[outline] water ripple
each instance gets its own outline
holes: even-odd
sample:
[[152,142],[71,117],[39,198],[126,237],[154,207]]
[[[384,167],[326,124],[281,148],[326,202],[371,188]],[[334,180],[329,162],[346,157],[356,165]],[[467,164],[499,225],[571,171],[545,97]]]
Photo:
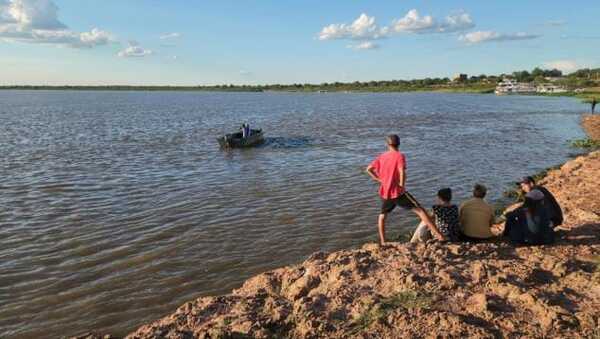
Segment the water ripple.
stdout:
[[[299,261],[314,251],[346,248],[375,240],[379,202],[374,184],[363,173],[364,167],[383,149],[383,135],[399,132],[408,161],[409,189],[425,205],[430,205],[438,188],[451,186],[458,201],[468,196],[472,183],[482,181],[490,187],[491,200],[499,198],[508,181],[560,162],[572,153],[565,141],[583,135],[577,123],[582,106],[571,98],[499,97],[485,95],[409,94],[367,94],[191,93],[1,91],[0,150],[0,337],[57,337],[92,330],[122,335],[143,323],[164,315],[188,300],[199,296],[227,292],[253,274]],[[266,130],[267,142],[259,148],[222,152],[214,139],[245,121]],[[390,216],[391,237],[415,226],[414,216],[398,212]]]

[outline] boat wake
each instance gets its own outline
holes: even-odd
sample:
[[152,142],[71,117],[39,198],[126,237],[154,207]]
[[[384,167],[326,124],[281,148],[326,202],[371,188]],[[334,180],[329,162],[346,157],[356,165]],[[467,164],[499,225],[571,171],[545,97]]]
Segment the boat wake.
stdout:
[[266,137],[265,142],[261,147],[282,148],[286,149],[295,148],[300,148],[309,147],[313,146],[317,144],[317,140],[313,138],[307,137]]

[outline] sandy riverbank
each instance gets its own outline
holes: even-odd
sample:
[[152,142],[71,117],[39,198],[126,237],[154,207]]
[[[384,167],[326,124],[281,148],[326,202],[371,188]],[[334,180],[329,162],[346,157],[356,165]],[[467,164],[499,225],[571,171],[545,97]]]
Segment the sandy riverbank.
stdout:
[[[553,192],[564,210],[566,230],[560,231],[557,243],[551,246],[516,248],[504,242],[484,244],[455,244],[433,243],[414,245],[396,243],[383,250],[374,244],[366,244],[361,249],[314,254],[301,264],[270,271],[247,280],[242,287],[225,296],[202,298],[186,303],[173,313],[130,334],[128,338],[317,337],[491,337],[600,337],[600,150],[567,162],[559,169],[550,171],[542,183]],[[600,138],[600,116],[585,116],[581,121],[591,138]]]

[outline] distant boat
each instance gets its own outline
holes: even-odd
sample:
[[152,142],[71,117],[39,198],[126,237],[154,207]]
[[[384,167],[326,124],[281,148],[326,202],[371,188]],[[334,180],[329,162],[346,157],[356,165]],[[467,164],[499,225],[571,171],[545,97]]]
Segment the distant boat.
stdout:
[[264,137],[262,129],[252,129],[249,136],[245,138],[242,138],[242,132],[227,134],[223,137],[217,138],[217,140],[222,148],[240,148],[253,147],[262,144],[264,141]]
[[515,94],[529,94],[536,93],[536,88],[533,84],[527,83],[521,83],[515,80],[505,78],[496,86],[495,93],[496,95]]

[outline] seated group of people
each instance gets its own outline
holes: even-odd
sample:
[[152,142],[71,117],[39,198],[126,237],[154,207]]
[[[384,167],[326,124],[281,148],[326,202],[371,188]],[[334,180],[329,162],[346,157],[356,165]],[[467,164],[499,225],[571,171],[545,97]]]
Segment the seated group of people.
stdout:
[[[460,208],[452,203],[452,192],[450,188],[441,189],[437,194],[438,204],[434,205],[430,215],[406,189],[406,156],[399,151],[400,139],[398,135],[393,134],[386,137],[387,152],[381,154],[367,166],[366,173],[379,184],[379,195],[382,201],[378,222],[379,242],[381,246],[386,246],[385,227],[388,214],[398,206],[414,212],[421,220],[411,242],[423,241],[433,237],[441,240],[458,241],[480,241],[495,237],[491,227],[496,223],[494,209],[484,201],[487,191],[486,187],[480,184],[474,185],[473,198],[461,204]],[[556,200],[548,190],[535,184],[534,178],[525,177],[518,183],[525,194],[524,203],[506,215],[505,229],[502,234],[517,244],[545,244],[553,241],[553,228],[562,224],[563,220],[562,212]]]
[[[525,177],[518,184],[524,192],[524,202],[519,206],[506,214],[505,228],[501,235],[506,237],[516,244],[526,244],[535,245],[552,243],[554,239],[554,228],[562,224],[563,218],[561,209],[555,198],[546,188],[536,185],[533,177]],[[475,242],[483,241],[498,236],[492,232],[492,227],[496,222],[494,210],[484,199],[487,192],[486,187],[480,184],[476,184],[473,189],[473,197],[458,206],[452,203],[452,192],[450,188],[445,188],[438,191],[437,197],[438,203],[432,207],[431,214],[435,225],[445,239],[456,242],[460,241]],[[410,242],[426,241],[432,238],[429,226],[423,221],[417,228]]]

